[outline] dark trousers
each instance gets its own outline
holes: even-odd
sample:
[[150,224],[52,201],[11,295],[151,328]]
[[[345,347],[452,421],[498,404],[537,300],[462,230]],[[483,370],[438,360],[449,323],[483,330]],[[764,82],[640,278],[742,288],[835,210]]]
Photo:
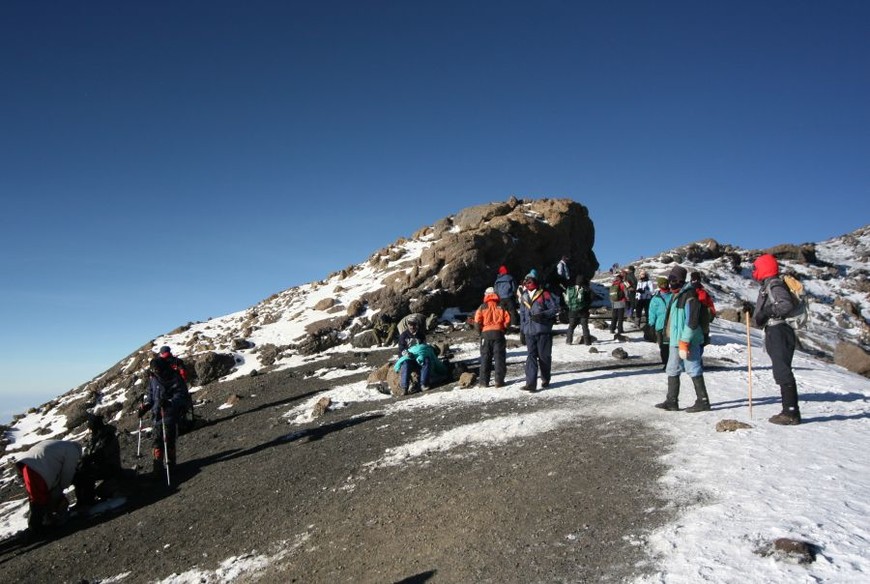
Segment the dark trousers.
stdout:
[[568,344],[573,344],[573,333],[578,324],[581,326],[583,342],[588,344],[591,340],[589,329],[589,310],[584,310],[580,311],[569,311],[569,324],[566,335]]
[[662,364],[665,365],[667,364],[669,357],[669,344],[663,337],[663,331],[656,331],[656,343],[658,344],[660,351],[660,356]]
[[496,385],[503,385],[506,374],[506,344],[504,332],[499,331],[487,331],[482,334],[480,350],[480,383],[483,385],[489,385],[491,374],[494,368],[495,378]]
[[400,368],[400,385],[403,390],[408,390],[411,379],[411,372],[419,372],[419,381],[422,386],[430,386],[430,361],[427,357],[421,367],[414,359],[409,359],[403,362]]
[[516,327],[520,327],[520,319],[518,311],[516,298],[512,296],[513,297],[502,298],[499,303],[502,308],[509,312],[510,318],[510,326]]
[[613,333],[624,334],[623,323],[625,315],[625,310],[624,306],[623,308],[612,308],[612,315],[610,327],[610,332]]
[[527,358],[525,365],[526,386],[534,388],[536,385],[539,369],[540,367],[540,376],[543,384],[549,384],[551,373],[552,334],[548,333],[530,334],[526,335]]
[[649,309],[650,299],[638,299],[637,302],[637,306],[636,310],[634,314],[634,318],[636,322],[640,322],[642,319],[644,314],[649,315]]
[[771,359],[774,380],[780,386],[784,411],[798,408],[798,400],[796,382],[792,370],[792,363],[797,341],[794,330],[786,323],[765,327],[765,349]]

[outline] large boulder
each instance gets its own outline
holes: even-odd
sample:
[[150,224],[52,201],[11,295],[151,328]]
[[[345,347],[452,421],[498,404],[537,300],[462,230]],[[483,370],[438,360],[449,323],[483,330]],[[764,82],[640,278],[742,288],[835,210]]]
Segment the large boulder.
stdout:
[[870,376],[870,353],[860,346],[846,341],[843,341],[837,344],[834,353],[834,362],[850,371],[866,376]]
[[198,380],[201,385],[205,385],[222,377],[230,373],[236,365],[234,356],[230,354],[226,354],[209,352],[197,357],[194,366]]

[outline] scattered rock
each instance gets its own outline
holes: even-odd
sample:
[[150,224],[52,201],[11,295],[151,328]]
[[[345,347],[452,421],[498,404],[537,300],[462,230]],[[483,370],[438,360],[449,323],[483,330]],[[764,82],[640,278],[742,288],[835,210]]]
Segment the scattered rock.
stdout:
[[225,405],[232,406],[236,405],[242,398],[240,395],[233,393],[234,394],[230,394],[225,402]]
[[333,298],[324,298],[315,304],[314,309],[317,310],[323,311],[327,310],[331,308],[336,304],[336,300]]
[[238,338],[233,340],[231,346],[233,350],[244,350],[249,349],[254,347],[254,343],[251,342],[245,339]]
[[621,360],[628,359],[629,355],[623,348],[619,347],[612,351],[611,355],[615,358]]
[[866,376],[870,373],[870,354],[859,345],[845,341],[838,343],[834,351],[834,363],[843,367],[850,371]]
[[739,430],[744,429],[749,429],[753,427],[749,424],[735,420],[731,419],[726,419],[718,422],[715,428],[717,432],[730,432]]
[[589,348],[589,353],[592,354],[596,354],[600,352],[596,347],[593,346]]
[[351,340],[351,345],[356,348],[366,348],[379,345],[379,339],[376,333],[373,329],[368,329],[354,336]]
[[820,550],[818,545],[809,542],[787,538],[780,538],[768,543],[756,550],[757,554],[767,558],[771,556],[775,559],[782,561],[793,562],[799,564],[806,564],[813,563]]
[[331,398],[327,397],[323,397],[317,401],[313,409],[312,413],[313,417],[317,418],[323,416],[329,409],[332,403]]
[[222,377],[230,373],[235,367],[236,363],[233,355],[222,353],[209,352],[197,357],[194,366],[195,372],[200,385],[205,385]]
[[471,371],[463,373],[459,376],[458,384],[460,387],[465,389],[473,387],[476,382],[477,378],[477,374]]

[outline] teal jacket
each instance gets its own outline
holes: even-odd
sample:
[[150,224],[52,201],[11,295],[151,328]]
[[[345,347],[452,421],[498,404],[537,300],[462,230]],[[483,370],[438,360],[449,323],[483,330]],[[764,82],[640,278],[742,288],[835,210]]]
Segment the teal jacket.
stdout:
[[403,363],[408,360],[414,359],[421,367],[427,357],[430,361],[432,379],[441,378],[448,375],[448,369],[444,362],[439,359],[431,345],[424,343],[419,343],[411,346],[407,349],[408,354],[400,357],[394,366],[394,371],[399,372]]
[[668,320],[670,324],[669,331],[669,346],[678,347],[681,340],[696,345],[702,345],[704,337],[700,323],[700,303],[695,290],[691,283],[687,283],[669,303],[669,309]]
[[655,331],[662,332],[665,326],[668,305],[672,296],[671,292],[658,290],[652,297],[649,305],[648,314],[648,321]]

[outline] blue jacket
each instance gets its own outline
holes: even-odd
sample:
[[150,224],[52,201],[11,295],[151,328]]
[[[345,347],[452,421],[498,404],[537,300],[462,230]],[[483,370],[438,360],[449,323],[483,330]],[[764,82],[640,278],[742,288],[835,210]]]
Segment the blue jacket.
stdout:
[[444,362],[439,359],[431,345],[424,343],[419,343],[408,347],[407,354],[403,354],[397,361],[394,366],[394,371],[399,372],[405,361],[414,360],[418,365],[422,366],[425,360],[429,359],[432,370],[433,378],[442,378],[449,373],[447,366]]
[[513,277],[509,274],[502,274],[497,277],[493,287],[496,293],[499,295],[500,299],[504,299],[511,298],[516,292],[516,283]]
[[649,324],[653,327],[656,332],[663,332],[666,322],[667,308],[672,296],[671,292],[667,291],[666,292],[659,290],[652,297],[649,304],[648,317]]
[[701,304],[691,283],[687,283],[677,294],[676,298],[672,298],[669,309],[668,320],[670,324],[669,333],[669,346],[678,348],[679,342],[684,341],[690,344],[699,345],[703,343],[704,337],[700,322],[700,310]]
[[521,295],[520,308],[521,331],[526,335],[533,335],[545,333],[549,334],[551,331],[559,312],[559,304],[555,297],[545,290],[539,288],[531,292],[525,289]]

